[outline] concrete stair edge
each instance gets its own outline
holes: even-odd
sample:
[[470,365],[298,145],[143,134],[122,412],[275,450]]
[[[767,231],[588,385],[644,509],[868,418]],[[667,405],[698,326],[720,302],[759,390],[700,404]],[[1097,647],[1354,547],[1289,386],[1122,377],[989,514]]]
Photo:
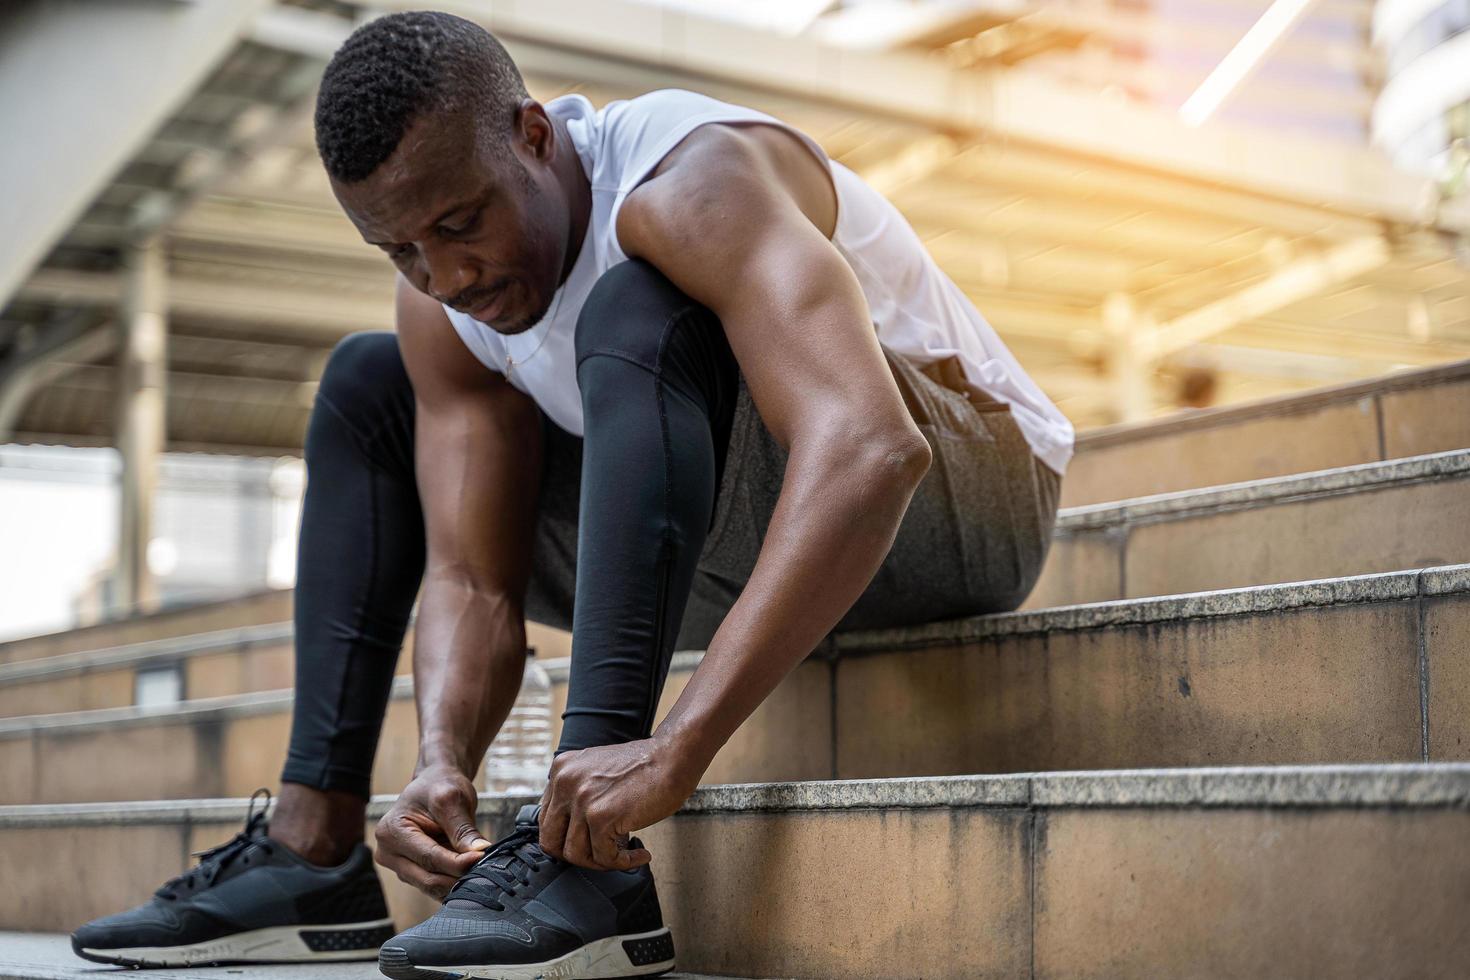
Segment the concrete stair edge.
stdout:
[[821,648],[834,656],[867,651],[894,651],[965,643],[999,637],[1224,617],[1307,608],[1410,599],[1470,592],[1470,563],[1401,570],[1159,596],[1118,599],[982,615],[907,627],[858,631],[830,636]]
[[1470,449],[1463,449],[1347,465],[1321,470],[1141,496],[1059,509],[1055,528],[1058,533],[1088,530],[1152,519],[1197,515],[1354,492],[1367,492],[1470,474]]
[[[1470,762],[1421,762],[1060,771],[995,775],[932,776],[711,785],[699,788],[676,815],[867,810],[1003,808],[1151,808],[1470,807]],[[248,797],[205,800],[166,800],[0,806],[0,829],[178,823],[192,826],[240,823],[251,802]],[[490,820],[509,820],[523,804],[538,802],[538,795],[481,793],[477,815]],[[396,797],[382,794],[372,797],[367,816],[375,820],[388,811]]]

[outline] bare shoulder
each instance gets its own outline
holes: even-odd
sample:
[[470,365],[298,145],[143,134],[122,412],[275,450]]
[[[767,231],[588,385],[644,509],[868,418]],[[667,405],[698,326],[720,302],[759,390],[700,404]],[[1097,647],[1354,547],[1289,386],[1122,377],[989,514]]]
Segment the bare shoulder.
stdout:
[[752,183],[760,189],[789,198],[829,240],[834,232],[837,213],[836,193],[829,170],[795,134],[779,126],[765,123],[709,123],[696,127],[675,146],[628,196],[619,219],[631,209],[635,215],[643,208],[688,207],[691,202],[718,202],[720,195],[731,188],[749,195]]

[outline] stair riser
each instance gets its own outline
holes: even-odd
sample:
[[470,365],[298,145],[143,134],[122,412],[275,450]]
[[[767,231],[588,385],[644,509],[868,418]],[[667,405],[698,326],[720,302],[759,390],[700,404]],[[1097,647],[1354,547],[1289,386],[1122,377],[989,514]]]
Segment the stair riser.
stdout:
[[1224,484],[1470,447],[1470,379],[1449,377],[1425,386],[1313,399],[1301,407],[1282,407],[1269,414],[1225,413],[1218,417],[1109,436],[1082,434],[1061,487],[1062,506],[1068,507],[1151,494]]
[[[1470,751],[1470,599],[1454,596],[1277,611],[1263,614],[1076,631],[840,660],[836,667],[836,773],[839,778],[1075,769],[1464,759]],[[1421,636],[1428,678],[1428,754],[1422,710]]]
[[[705,782],[838,778],[1197,765],[1452,760],[1470,756],[1470,595],[1454,592],[1243,613],[986,638],[891,652],[849,653],[834,661],[808,661],[783,683],[718,757]],[[0,740],[0,800],[15,803],[244,795],[261,785],[276,786],[290,725],[284,705],[264,714],[218,716],[189,725],[141,724],[105,726]],[[410,699],[393,700],[376,763],[375,792],[397,792],[410,776],[416,752],[416,728]],[[691,674],[685,668],[671,672],[659,713],[667,712]],[[559,684],[552,712],[558,719],[566,696]]]
[[[1226,808],[994,806],[691,814],[676,817],[641,834],[652,850],[665,914],[677,940],[680,969],[749,976],[890,978],[1036,975],[1040,977],[1185,976],[1354,976],[1457,975],[1470,951],[1462,914],[1470,897],[1470,815],[1464,809],[1384,806],[1321,808],[1255,806]],[[192,861],[186,854],[232,834],[235,824],[206,823],[187,830],[183,824],[0,829],[0,857],[8,886],[0,896],[0,926],[61,930],[146,899],[149,889]],[[428,916],[436,904],[382,872],[399,928]],[[84,879],[88,888],[58,887],[56,882]],[[498,836],[504,821],[487,821]]]
[[1130,522],[1056,534],[1038,583],[1021,608],[1037,609],[1070,604],[1301,581],[1459,563],[1470,557],[1470,473],[1452,477],[1369,490]]

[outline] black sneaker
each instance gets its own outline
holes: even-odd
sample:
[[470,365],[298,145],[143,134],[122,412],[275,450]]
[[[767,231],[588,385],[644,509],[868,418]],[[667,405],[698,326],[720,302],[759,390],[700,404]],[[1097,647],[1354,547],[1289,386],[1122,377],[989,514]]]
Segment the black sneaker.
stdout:
[[[270,803],[268,790],[253,796],[244,830],[227,843],[202,852],[199,865],[163,884],[148,904],[82,925],[70,936],[74,953],[88,960],[132,966],[181,966],[211,963],[248,963],[371,959],[394,931],[369,849],[359,842],[345,862],[331,868],[312,865],[266,836],[266,811]],[[255,813],[255,798],[265,792],[267,805]]]
[[[438,980],[469,977],[499,980],[537,980],[655,976],[674,968],[672,934],[664,925],[652,875],[647,867],[625,871],[593,871],[553,858],[539,847],[538,805],[527,805],[518,812],[514,833],[499,842],[453,886],[439,911],[426,921],[386,941],[378,956],[381,972],[394,980]],[[642,847],[635,837],[629,846]]]

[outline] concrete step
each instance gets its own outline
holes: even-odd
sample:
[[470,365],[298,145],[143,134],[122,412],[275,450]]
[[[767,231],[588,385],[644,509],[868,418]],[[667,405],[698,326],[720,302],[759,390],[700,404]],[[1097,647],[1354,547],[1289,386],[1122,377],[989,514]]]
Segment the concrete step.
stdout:
[[[0,665],[0,718],[39,714],[126,707],[135,705],[139,674],[163,670],[175,672],[183,700],[197,700],[276,690],[292,685],[294,674],[293,626],[287,621],[238,626],[190,635],[170,636],[112,647],[76,650]],[[570,654],[570,634],[535,623],[527,623],[528,644],[548,659]],[[411,628],[396,666],[397,675],[410,675],[412,667],[413,636]]]
[[[1470,449],[1068,509],[1059,513],[1052,549],[1035,589],[1021,608],[1031,610],[1080,603],[1289,582],[1444,565],[1470,556]],[[292,624],[277,621],[0,664],[0,717],[131,706],[139,671],[176,668],[185,698],[195,700],[278,689],[293,683]],[[551,658],[569,655],[569,634],[528,623],[529,643]],[[412,636],[410,632],[397,671],[406,676],[411,670]]]
[[[0,932],[0,980],[82,980],[115,972],[78,958],[72,953],[68,935],[54,933]],[[248,967],[248,975],[259,980],[370,980],[381,975],[372,962],[360,963],[255,965]],[[129,970],[124,973],[131,980],[236,980],[247,972],[246,968],[232,966]],[[713,980],[703,975],[677,972],[664,975],[667,980]]]
[[1226,407],[1179,413],[1146,422],[1091,429],[1078,434],[1075,452],[1060,489],[1062,505],[1068,507],[1459,449],[1470,448],[1470,360],[1425,369],[1399,372],[1379,378]]
[[[726,975],[807,977],[1460,976],[1470,953],[1464,918],[1470,895],[1470,766],[1462,764],[1159,770],[744,785],[702,788],[678,815],[640,833],[650,848],[682,969]],[[58,931],[143,900],[156,884],[188,864],[188,852],[222,840],[237,830],[246,801],[232,800],[0,808],[0,847],[7,886],[0,894],[0,926]],[[403,927],[432,912],[435,904],[395,881],[386,882],[395,920]],[[484,797],[480,808],[487,834],[499,836],[524,798]],[[381,798],[371,808],[374,819],[389,803]]]
[[184,638],[219,630],[289,621],[292,608],[292,589],[271,589],[227,599],[171,608],[152,614],[131,616],[94,625],[0,643],[0,665],[39,660],[62,654],[94,651],[169,638]]
[[169,636],[119,646],[63,652],[40,658],[0,664],[0,717],[133,706],[139,673],[175,670],[185,698],[198,699],[289,687],[293,681],[292,626],[286,621],[209,631],[193,635]]
[[[1418,570],[1013,612],[903,629],[851,633],[830,638],[775,691],[718,756],[705,779],[717,782],[1234,764],[1440,761],[1470,759],[1470,564]],[[59,802],[247,794],[259,785],[275,786],[289,731],[290,693],[281,691],[202,701],[159,712],[133,708],[0,720],[0,803]],[[374,775],[378,792],[396,792],[411,774],[417,744],[409,678],[400,678],[391,703]],[[676,700],[702,655],[677,654],[659,714]],[[549,662],[555,685],[554,716],[563,709],[567,661]]]
[[[289,737],[293,693],[286,689],[188,701],[161,708],[128,707],[0,719],[0,804],[226,796],[251,792],[256,787],[277,785]],[[830,726],[823,711],[799,718],[800,705],[828,697],[827,666],[813,663],[799,668],[718,756],[706,777],[710,782],[828,776]],[[374,766],[373,784],[376,792],[397,792],[410,778],[417,755],[417,728],[411,677],[397,677],[395,681]],[[659,717],[671,707],[702,655],[675,654]],[[553,682],[553,711],[558,734],[565,701],[569,661],[564,658],[545,662]],[[795,738],[794,745],[775,744],[772,739]],[[140,757],[150,760],[146,769],[135,764]]]
[[1060,510],[1050,552],[1037,585],[1021,609],[1040,609],[1057,605],[1261,585],[1445,565],[1470,560],[1470,449],[1447,452]]

